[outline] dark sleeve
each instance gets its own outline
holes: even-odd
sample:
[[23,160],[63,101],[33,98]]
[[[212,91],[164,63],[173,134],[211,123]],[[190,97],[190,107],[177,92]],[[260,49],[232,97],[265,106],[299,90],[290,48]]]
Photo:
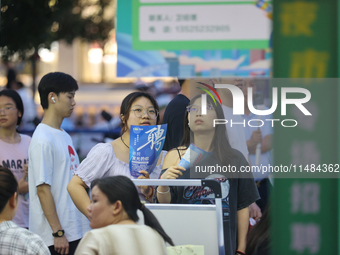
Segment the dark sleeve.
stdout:
[[[237,179],[238,184],[237,197],[237,210],[240,210],[248,206],[253,203],[260,198],[252,173],[245,173],[245,174],[238,177],[241,177]],[[238,152],[239,154],[238,166],[240,167],[249,165],[242,153]]]
[[188,99],[181,95],[177,95],[175,99],[170,102],[165,111],[163,120],[163,124],[168,124],[166,137],[163,149],[168,151],[181,145],[181,142],[183,137],[184,127],[183,129],[186,107],[189,103]]

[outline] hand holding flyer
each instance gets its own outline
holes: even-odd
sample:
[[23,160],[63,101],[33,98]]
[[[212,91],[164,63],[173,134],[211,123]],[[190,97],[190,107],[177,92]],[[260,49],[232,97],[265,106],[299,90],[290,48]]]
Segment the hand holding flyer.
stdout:
[[195,165],[200,162],[200,161],[205,159],[212,154],[201,149],[192,143],[191,143],[189,147],[181,160],[178,165],[184,167],[185,169],[189,169],[191,166]]
[[162,125],[140,126],[131,125],[130,139],[129,162],[129,166],[131,175],[136,178],[140,175],[139,171],[144,170],[151,174],[156,165],[164,144],[166,133],[167,127],[167,123]]

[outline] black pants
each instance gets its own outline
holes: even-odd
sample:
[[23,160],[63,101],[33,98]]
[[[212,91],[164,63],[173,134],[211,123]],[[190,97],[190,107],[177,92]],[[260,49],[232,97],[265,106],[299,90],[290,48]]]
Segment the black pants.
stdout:
[[[72,255],[74,254],[79,243],[81,239],[75,241],[69,242],[69,251],[68,255]],[[57,253],[54,248],[54,245],[48,247],[51,253],[51,255],[60,255],[60,253]]]

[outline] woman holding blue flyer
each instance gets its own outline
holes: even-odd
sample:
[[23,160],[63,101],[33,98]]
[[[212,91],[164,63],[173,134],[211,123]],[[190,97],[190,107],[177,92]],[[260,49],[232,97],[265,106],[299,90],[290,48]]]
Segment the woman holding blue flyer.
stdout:
[[[242,153],[237,150],[231,148],[227,138],[225,125],[213,125],[215,119],[224,119],[223,111],[220,104],[207,97],[207,103],[203,104],[200,96],[196,96],[191,101],[187,108],[187,112],[185,118],[185,127],[182,146],[169,152],[165,158],[163,166],[165,170],[162,171],[161,179],[213,178],[221,182],[223,213],[224,240],[225,254],[231,255],[238,254],[244,254],[246,246],[246,238],[249,220],[249,213],[248,206],[257,200],[259,196],[251,173],[246,173],[241,175],[236,172],[248,164]],[[215,195],[209,187],[199,187],[179,186],[175,187],[163,186],[158,186],[155,198],[161,203],[194,204],[214,204]],[[201,113],[202,106],[206,107],[206,114]],[[207,171],[207,169],[212,169],[212,166],[216,171]],[[228,172],[227,168],[237,170]],[[223,169],[227,171],[218,171],[218,169]]]
[[[158,179],[161,171],[164,157],[166,152],[161,150],[163,143],[159,139],[157,144],[152,143],[152,148],[147,152],[153,153],[153,157],[143,155],[144,146],[140,151],[141,155],[134,155],[135,148],[129,148],[135,146],[135,140],[131,139],[130,143],[130,136],[132,127],[139,132],[144,129],[151,129],[158,132],[159,126],[155,126],[159,121],[159,108],[155,99],[149,94],[142,92],[133,92],[124,98],[122,102],[120,113],[121,120],[122,136],[109,143],[100,143],[93,147],[86,157],[75,171],[73,177],[68,185],[68,191],[74,203],[83,214],[88,217],[88,213],[87,208],[90,204],[90,199],[85,188],[91,188],[91,182],[96,179],[110,176],[121,175],[126,176],[131,179],[135,178],[142,179]],[[152,198],[154,193],[154,188],[150,186],[140,186],[138,191],[141,201],[152,202]],[[153,162],[149,161],[152,157]],[[136,162],[140,162],[139,166]],[[137,165],[140,167],[138,171]]]

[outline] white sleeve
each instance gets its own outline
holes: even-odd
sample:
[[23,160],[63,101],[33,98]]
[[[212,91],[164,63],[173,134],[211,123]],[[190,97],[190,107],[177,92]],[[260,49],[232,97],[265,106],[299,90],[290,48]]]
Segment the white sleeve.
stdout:
[[79,176],[86,185],[90,188],[91,186],[91,182],[96,179],[101,178],[107,175],[109,171],[112,167],[115,161],[115,157],[113,149],[110,143],[99,143],[91,149],[87,156],[81,163],[78,168],[74,171],[74,175]]
[[38,186],[45,183],[51,186],[52,184],[53,175],[54,159],[53,146],[52,141],[46,140],[38,143],[32,147],[29,151],[29,172],[33,172],[35,183],[33,185]]
[[[261,129],[262,137],[264,137],[268,135],[272,135],[273,133],[273,128],[271,123],[266,121],[263,121],[266,123],[259,129]],[[267,114],[266,118],[270,119],[274,119],[273,118],[272,114],[268,115]]]
[[238,136],[239,142],[239,146],[238,150],[243,154],[247,161],[248,161],[249,151],[248,152],[247,142],[245,136],[245,128],[243,127],[238,129],[237,129],[239,134]]

